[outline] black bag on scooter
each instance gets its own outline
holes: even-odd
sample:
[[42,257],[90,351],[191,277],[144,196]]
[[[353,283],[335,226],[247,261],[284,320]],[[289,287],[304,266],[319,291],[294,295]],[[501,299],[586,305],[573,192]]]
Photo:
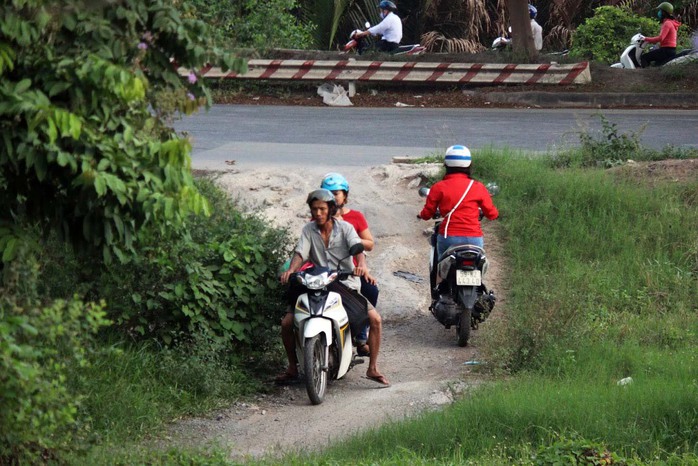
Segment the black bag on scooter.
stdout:
[[352,337],[356,336],[365,327],[368,322],[368,313],[367,300],[358,292],[346,286],[340,282],[335,281],[328,286],[329,291],[337,292],[341,296],[343,304],[348,316]]

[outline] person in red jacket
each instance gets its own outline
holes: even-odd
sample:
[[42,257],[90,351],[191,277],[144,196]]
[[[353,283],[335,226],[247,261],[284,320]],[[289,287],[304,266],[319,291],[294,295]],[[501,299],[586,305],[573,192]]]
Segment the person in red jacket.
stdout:
[[437,250],[439,258],[449,247],[460,244],[470,244],[484,248],[483,234],[480,225],[480,209],[484,216],[491,220],[497,219],[499,214],[486,187],[481,183],[471,178],[471,166],[472,158],[470,150],[462,145],[455,145],[448,148],[445,155],[444,164],[446,168],[446,174],[443,179],[432,186],[426,199],[424,207],[417,217],[426,220],[433,218],[438,209],[443,219],[440,225],[437,240]]
[[658,12],[657,14],[662,24],[659,36],[644,38],[645,42],[654,43],[659,43],[659,48],[650,51],[641,56],[641,66],[644,68],[649,66],[653,63],[657,66],[662,66],[676,56],[677,34],[681,23],[673,17],[674,7],[670,2],[662,2],[657,8]]

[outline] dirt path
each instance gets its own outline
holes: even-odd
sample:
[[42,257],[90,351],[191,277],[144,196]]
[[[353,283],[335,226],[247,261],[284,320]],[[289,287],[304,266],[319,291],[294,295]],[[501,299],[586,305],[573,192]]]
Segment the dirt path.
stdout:
[[[378,307],[384,321],[384,336],[378,366],[393,384],[389,389],[363,378],[367,365],[354,367],[344,378],[330,384],[324,403],[316,407],[310,404],[303,385],[280,387],[271,395],[260,396],[254,403],[240,403],[207,417],[184,420],[172,426],[167,438],[176,445],[200,445],[212,442],[230,451],[231,457],[236,459],[281,454],[296,449],[320,449],[330,441],[341,439],[353,433],[429,409],[434,409],[451,402],[456,395],[481,381],[464,362],[478,359],[478,332],[486,331],[486,323],[473,333],[471,345],[466,348],[458,348],[454,328],[446,330],[428,312],[428,246],[424,232],[432,223],[416,220],[416,213],[423,207],[416,188],[422,174],[439,170],[437,165],[392,165],[372,167],[283,167],[239,166],[219,178],[225,189],[249,207],[261,212],[279,226],[288,226],[296,233],[307,220],[307,208],[304,203],[307,193],[316,188],[325,173],[336,170],[346,176],[350,183],[349,207],[362,211],[367,218],[377,245],[368,258],[369,267],[379,280],[380,292]],[[500,289],[500,249],[490,225],[484,224],[486,245],[490,262],[487,283],[497,293]],[[393,274],[402,270],[422,278],[419,284]],[[500,291],[495,313],[507,303]]]

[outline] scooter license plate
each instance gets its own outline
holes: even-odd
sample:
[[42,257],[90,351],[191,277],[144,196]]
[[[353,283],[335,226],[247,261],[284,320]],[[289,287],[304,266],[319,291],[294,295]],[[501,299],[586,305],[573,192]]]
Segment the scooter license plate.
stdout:
[[459,286],[481,286],[481,270],[473,270],[469,271],[461,270],[456,270],[456,284]]

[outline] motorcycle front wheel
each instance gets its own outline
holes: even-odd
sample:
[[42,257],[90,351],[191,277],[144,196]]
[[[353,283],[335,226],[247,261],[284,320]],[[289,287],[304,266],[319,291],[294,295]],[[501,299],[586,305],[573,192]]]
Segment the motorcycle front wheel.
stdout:
[[327,370],[323,369],[327,366],[325,359],[325,345],[321,335],[317,335],[305,341],[304,352],[304,365],[305,381],[307,392],[312,404],[317,405],[322,403],[323,401],[327,385]]
[[457,326],[458,345],[461,347],[467,346],[470,334],[471,326],[471,309],[464,308],[461,312]]

